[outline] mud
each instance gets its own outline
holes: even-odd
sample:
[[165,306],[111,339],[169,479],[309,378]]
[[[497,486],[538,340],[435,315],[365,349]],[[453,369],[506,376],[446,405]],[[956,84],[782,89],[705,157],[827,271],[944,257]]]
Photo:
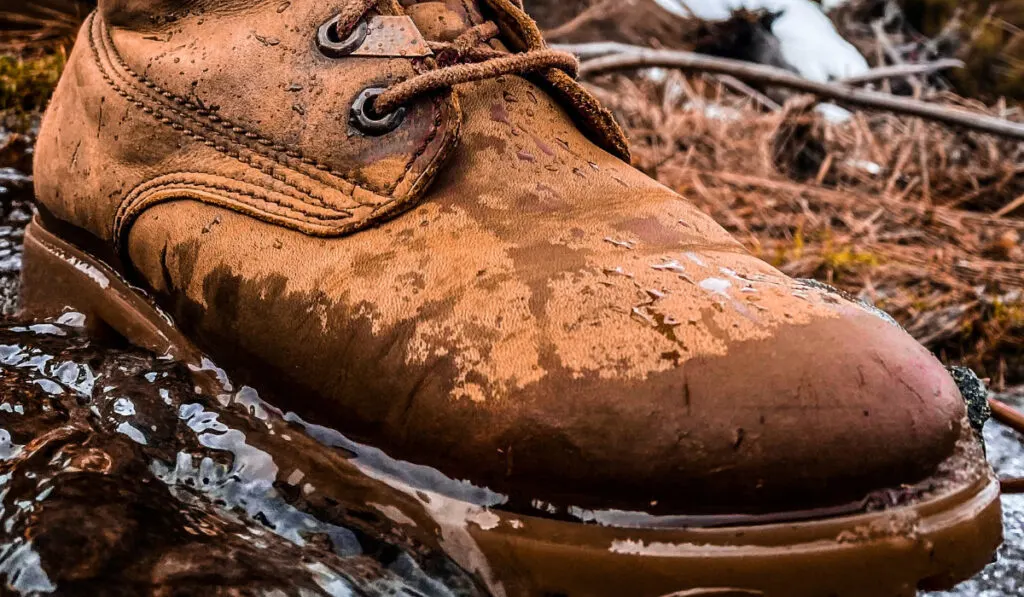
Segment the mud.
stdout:
[[[474,567],[462,541],[450,541],[423,500],[367,475],[358,462],[370,458],[376,471],[401,466],[328,430],[307,424],[262,402],[253,388],[236,387],[210,363],[207,386],[195,387],[195,371],[124,346],[98,343],[82,334],[83,318],[72,312],[54,322],[20,322],[16,318],[22,235],[31,213],[31,180],[27,173],[32,138],[1,136],[0,173],[0,393],[0,579],[0,594],[135,595],[486,595],[487,569]],[[954,592],[929,594],[992,597],[1022,594],[1024,582],[1024,497],[1006,498],[1006,541],[998,561]],[[1000,473],[1024,475],[1024,447],[1013,433],[991,422],[985,432],[990,457]],[[396,469],[389,472],[414,487],[425,471]],[[489,503],[502,496],[472,495],[473,503]]]

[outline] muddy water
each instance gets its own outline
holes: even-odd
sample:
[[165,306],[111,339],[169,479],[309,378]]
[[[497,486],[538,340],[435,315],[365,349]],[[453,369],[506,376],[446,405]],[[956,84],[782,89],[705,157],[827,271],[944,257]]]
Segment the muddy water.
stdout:
[[[123,346],[100,345],[82,334],[83,316],[71,313],[52,323],[15,321],[22,232],[30,216],[30,178],[25,174],[31,139],[11,140],[0,134],[0,182],[0,326],[0,594],[125,595],[262,595],[266,596],[429,595],[487,595],[489,572],[456,529],[444,526],[421,491],[400,492],[360,466],[365,460],[414,486],[432,472],[404,467],[331,431],[307,424],[262,402],[253,388],[236,387],[211,364],[201,375],[209,382],[197,389],[193,370]],[[1024,594],[1024,497],[1006,499],[1007,540],[999,561],[955,592],[933,594],[994,597]],[[991,423],[987,431],[993,463],[1003,472],[1024,475],[1024,448],[1012,433]],[[473,502],[484,503],[501,496],[473,495]],[[474,512],[459,512],[462,525],[472,519]],[[451,489],[486,494],[486,490],[464,487]]]

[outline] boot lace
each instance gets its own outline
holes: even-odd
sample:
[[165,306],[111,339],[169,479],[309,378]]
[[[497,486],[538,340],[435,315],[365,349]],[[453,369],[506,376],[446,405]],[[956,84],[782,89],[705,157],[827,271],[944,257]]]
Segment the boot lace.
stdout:
[[[513,53],[493,48],[487,43],[499,36],[500,27],[492,21],[487,21],[469,29],[450,42],[427,42],[435,56],[435,68],[388,87],[373,98],[372,111],[379,115],[395,112],[415,98],[461,84],[514,74],[522,75],[556,69],[562,70],[575,79],[578,71],[578,60],[571,54],[543,47],[543,43],[535,40],[525,52]],[[338,31],[350,31],[379,0],[361,0],[347,6],[338,17]],[[496,4],[518,22],[532,22],[515,0],[497,0]]]

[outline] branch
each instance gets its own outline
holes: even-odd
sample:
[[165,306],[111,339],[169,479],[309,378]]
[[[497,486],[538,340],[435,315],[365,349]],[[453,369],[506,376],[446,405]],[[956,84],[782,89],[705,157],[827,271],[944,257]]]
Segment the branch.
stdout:
[[1004,402],[990,397],[988,401],[991,408],[993,418],[1003,424],[1020,433],[1024,433],[1024,414]]
[[782,109],[782,106],[759,91],[750,87],[745,83],[730,75],[721,74],[716,76],[721,83],[737,92],[747,95],[758,104],[771,111],[778,111]]
[[843,78],[837,82],[846,85],[856,85],[884,79],[923,74],[930,74],[938,71],[956,68],[963,68],[966,64],[961,60],[946,58],[930,62],[896,65],[871,69],[861,74]]
[[[839,82],[846,85],[856,85],[889,78],[909,76],[919,74],[929,74],[943,70],[965,67],[965,63],[957,59],[946,58],[929,62],[909,64],[903,63],[893,66],[873,68],[861,74],[843,78]],[[612,54],[629,54],[652,49],[618,42],[593,42],[574,44],[551,44],[551,48],[575,54],[584,60]]]
[[[841,84],[822,83],[805,79],[789,71],[769,66],[682,51],[658,50],[616,43],[613,49],[606,44],[601,44],[601,54],[610,54],[609,50],[620,52],[610,55],[602,55],[582,63],[579,70],[581,77],[614,70],[654,67],[668,67],[694,71],[731,75],[739,78],[798,90],[847,105],[885,110],[1024,141],[1024,125],[1003,119],[878,92],[855,89]],[[592,48],[576,46],[561,46],[557,48],[568,51],[581,50],[581,55]]]
[[1024,478],[1002,478],[1000,484],[1002,493],[1007,494],[1017,494],[1024,493]]
[[553,49],[571,53],[584,60],[610,54],[617,54],[634,53],[638,51],[651,49],[638,46],[617,42],[587,42],[589,43],[567,44],[548,44]]
[[565,36],[577,30],[581,27],[595,20],[605,17],[609,8],[617,4],[618,0],[604,0],[589,7],[568,21],[552,29],[543,32],[544,39],[554,39]]

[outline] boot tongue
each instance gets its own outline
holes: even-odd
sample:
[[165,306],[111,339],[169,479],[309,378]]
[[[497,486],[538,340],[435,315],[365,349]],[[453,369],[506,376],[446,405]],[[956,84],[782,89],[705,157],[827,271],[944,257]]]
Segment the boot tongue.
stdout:
[[403,0],[402,4],[406,13],[414,22],[424,38],[431,41],[448,42],[453,40],[475,24],[482,22],[482,15],[475,1],[465,2],[461,0]]

